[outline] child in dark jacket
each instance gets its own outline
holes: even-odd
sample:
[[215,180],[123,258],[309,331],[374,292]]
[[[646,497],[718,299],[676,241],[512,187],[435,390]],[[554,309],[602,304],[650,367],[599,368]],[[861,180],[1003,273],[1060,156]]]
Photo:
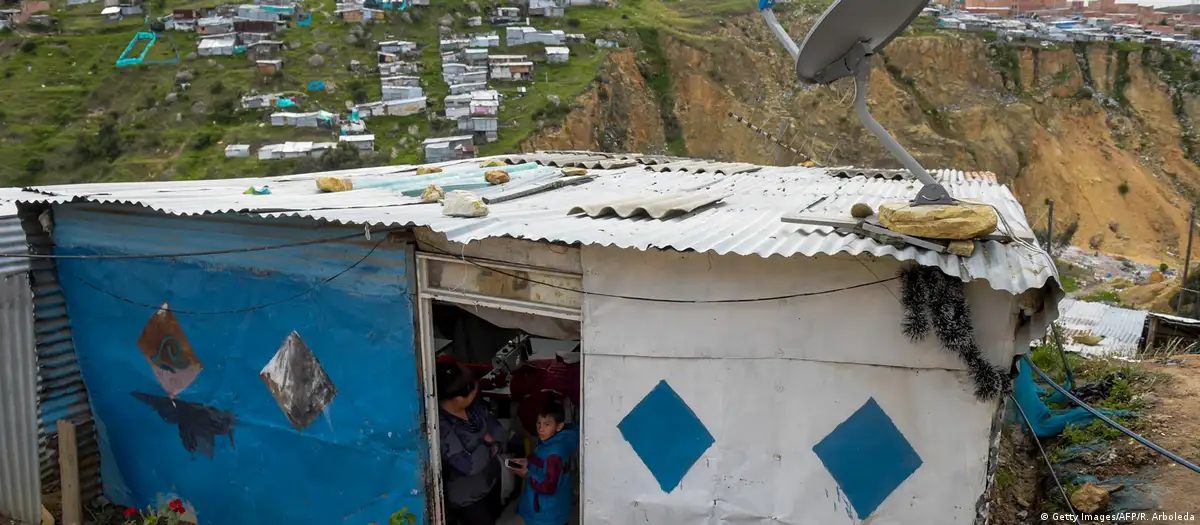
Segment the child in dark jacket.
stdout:
[[559,402],[551,400],[538,412],[537,425],[539,442],[531,455],[525,460],[523,468],[515,471],[518,475],[525,477],[526,482],[517,511],[527,525],[566,525],[571,521],[573,498],[573,482],[576,469],[573,463],[578,451],[578,432],[574,427],[565,423],[565,410]]

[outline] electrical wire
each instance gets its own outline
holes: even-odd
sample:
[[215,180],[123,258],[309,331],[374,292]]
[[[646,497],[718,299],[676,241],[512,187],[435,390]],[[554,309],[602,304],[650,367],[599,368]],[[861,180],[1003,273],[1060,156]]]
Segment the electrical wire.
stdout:
[[897,280],[898,276],[839,288],[814,292],[806,292],[774,296],[748,298],[701,300],[674,299],[643,297],[591,292],[540,281],[485,265],[471,259],[466,258],[433,246],[425,246],[425,248],[495,273],[523,281],[560,290],[577,293],[587,296],[611,298],[636,301],[677,304],[720,304],[765,302],[824,295],[862,288]]
[[300,298],[335,280],[345,274],[353,270],[373,254],[376,250],[388,238],[384,237],[372,246],[368,252],[348,267],[344,269],[301,292],[283,299],[261,304],[251,307],[239,309],[218,311],[199,311],[179,310],[161,305],[152,305],[135,301],[103,289],[81,278],[76,277],[82,284],[114,299],[136,306],[157,310],[166,310],[176,314],[187,315],[221,315],[246,313],[286,303]]
[[1075,517],[1075,522],[1079,523],[1079,516],[1070,501],[1067,493],[1056,474],[1051,460],[1050,459],[1037,436],[1033,431],[1032,424],[1023,409],[1012,394],[1008,394],[1010,399],[1016,407],[1030,432],[1032,438],[1043,458],[1054,482],[1058,488],[1068,508]]
[[[244,253],[282,249],[328,243],[357,238],[364,236],[364,233],[356,233],[341,236],[274,245],[264,245],[241,248],[194,252],[151,254],[120,254],[98,255],[69,255],[0,253],[0,259],[9,258],[42,259],[89,260],[153,259],[158,258],[179,258],[203,256]],[[389,229],[371,233],[378,233],[387,234],[397,230]]]
[[1110,426],[1122,432],[1131,438],[1169,459],[1195,472],[1200,473],[1200,467],[1148,440],[1116,422],[1090,406],[1056,383],[1043,371],[1035,365],[1028,355],[1021,356],[1032,369],[1046,382],[1057,391],[1082,408]]

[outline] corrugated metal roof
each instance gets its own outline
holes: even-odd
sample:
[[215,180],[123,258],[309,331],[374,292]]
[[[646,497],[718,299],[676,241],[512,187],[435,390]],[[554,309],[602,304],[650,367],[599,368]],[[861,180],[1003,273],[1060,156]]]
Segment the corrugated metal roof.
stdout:
[[[1087,355],[1114,355],[1133,358],[1140,347],[1149,311],[1133,310],[1097,303],[1065,298],[1057,304],[1060,314],[1058,322],[1067,338],[1063,343],[1066,350]],[[1087,335],[1104,336],[1097,345],[1087,345],[1075,342],[1071,337],[1076,335]]]
[[[601,245],[637,249],[658,248],[759,256],[837,254],[888,256],[938,268],[963,280],[984,279],[995,289],[1016,293],[1044,286],[1057,272],[1046,252],[1015,243],[979,242],[973,255],[965,258],[916,248],[887,245],[866,237],[836,233],[832,227],[782,223],[781,216],[803,210],[806,214],[849,219],[850,206],[861,201],[876,208],[883,202],[912,200],[921,184],[913,180],[837,175],[837,169],[763,166],[756,172],[738,174],[655,172],[645,166],[682,161],[675,158],[635,155],[611,155],[586,152],[555,152],[499,157],[509,162],[534,162],[547,166],[606,160],[634,160],[638,163],[616,169],[589,169],[595,180],[489,204],[490,214],[483,218],[455,218],[443,216],[437,204],[420,204],[418,200],[369,183],[413,177],[417,166],[392,166],[336,172],[336,176],[354,178],[355,191],[327,194],[317,193],[313,178],[330,173],[255,179],[99,184],[38,187],[12,197],[22,200],[41,202],[79,201],[134,204],[176,215],[239,212],[329,220],[338,223],[387,227],[426,226],[457,242],[504,236],[533,240]],[[634,197],[656,197],[701,188],[718,188],[731,194],[720,203],[669,219],[569,216],[571,208],[597,202],[615,202]],[[1030,231],[1021,206],[1008,188],[985,178],[969,178],[953,170],[938,171],[952,196],[992,204],[1017,230]],[[442,177],[454,177],[459,168],[475,169],[484,158],[440,164],[448,171]],[[270,184],[272,195],[243,195],[246,186]]]

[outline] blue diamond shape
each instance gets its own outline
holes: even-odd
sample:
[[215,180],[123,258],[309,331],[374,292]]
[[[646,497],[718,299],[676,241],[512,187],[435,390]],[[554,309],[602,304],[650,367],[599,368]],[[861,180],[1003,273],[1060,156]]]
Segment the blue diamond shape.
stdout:
[[814,452],[822,462],[845,494],[860,519],[865,519],[906,479],[922,465],[922,461],[907,440],[873,398],[813,447]]
[[664,381],[660,381],[629,413],[617,426],[622,435],[658,482],[663,491],[669,493],[676,488],[693,465],[715,441],[705,426],[681,397]]

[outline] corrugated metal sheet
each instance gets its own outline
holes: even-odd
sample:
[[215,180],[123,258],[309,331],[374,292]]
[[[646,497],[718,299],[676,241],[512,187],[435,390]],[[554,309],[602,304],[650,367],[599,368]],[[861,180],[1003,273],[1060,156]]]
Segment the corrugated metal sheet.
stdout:
[[[0,253],[24,253],[27,248],[24,234],[17,216],[17,210],[15,204],[0,202]],[[0,277],[15,273],[28,271],[28,259],[0,257]]]
[[[1064,346],[1066,350],[1087,355],[1117,355],[1123,357],[1134,357],[1141,345],[1148,315],[1148,311],[1126,309],[1109,305],[1066,298],[1059,302],[1058,308],[1060,313],[1058,324],[1062,327],[1066,340]],[[1075,335],[1091,335],[1102,336],[1105,338],[1094,346],[1074,342],[1071,337]]]
[[[32,261],[30,274],[34,303],[34,327],[37,357],[38,417],[38,448],[42,489],[47,492],[56,490],[59,482],[57,428],[58,420],[68,420],[76,425],[79,450],[80,483],[84,500],[88,501],[100,495],[100,457],[95,428],[86,390],[76,356],[72,331],[64,296],[58,278],[57,265],[54,260],[41,259]],[[53,253],[53,243],[38,221],[39,210],[31,210],[29,214],[21,216],[33,253]]]
[[[984,242],[967,258],[909,247],[896,247],[859,236],[837,234],[832,227],[781,223],[781,216],[796,212],[848,219],[851,205],[861,202],[877,207],[880,203],[911,200],[921,186],[918,181],[857,176],[843,178],[824,168],[764,167],[759,171],[731,176],[708,173],[654,173],[639,165],[620,169],[591,171],[597,177],[590,183],[557,189],[491,205],[488,217],[472,219],[444,217],[438,205],[416,205],[413,198],[378,188],[319,195],[312,180],[323,173],[264,179],[105,184],[41,187],[9,198],[47,202],[79,201],[138,204],[170,214],[183,215],[225,212],[248,212],[271,216],[292,216],[376,227],[427,226],[456,242],[504,236],[526,239],[613,246],[636,249],[663,248],[768,256],[871,254],[938,267],[948,274],[968,280],[984,279],[995,289],[1016,293],[1045,285],[1057,272],[1046,252],[1014,243]],[[566,213],[579,204],[667,194],[719,184],[733,194],[721,204],[669,219],[573,218]],[[1022,207],[1007,187],[981,177],[973,179],[949,169],[941,173],[952,196],[992,204],[1016,230],[1029,231]],[[337,172],[338,176],[355,178],[355,183],[414,175],[415,166],[393,166]],[[558,156],[597,158],[603,154],[550,153],[496,158],[548,164]],[[246,186],[270,184],[273,195],[242,195]],[[631,157],[643,163],[677,162],[681,159],[640,156]],[[485,158],[456,162],[476,166]]]
[[39,523],[41,516],[41,488],[38,459],[37,388],[35,341],[33,317],[33,301],[27,272],[0,276],[0,516],[7,516],[24,523]]
[[572,215],[581,213],[593,218],[597,218],[612,215],[627,219],[643,214],[655,219],[662,219],[689,213],[708,205],[719,201],[729,196],[727,192],[708,190],[710,191],[690,191],[648,196],[638,196],[611,202],[607,201],[573,207],[567,212]]

